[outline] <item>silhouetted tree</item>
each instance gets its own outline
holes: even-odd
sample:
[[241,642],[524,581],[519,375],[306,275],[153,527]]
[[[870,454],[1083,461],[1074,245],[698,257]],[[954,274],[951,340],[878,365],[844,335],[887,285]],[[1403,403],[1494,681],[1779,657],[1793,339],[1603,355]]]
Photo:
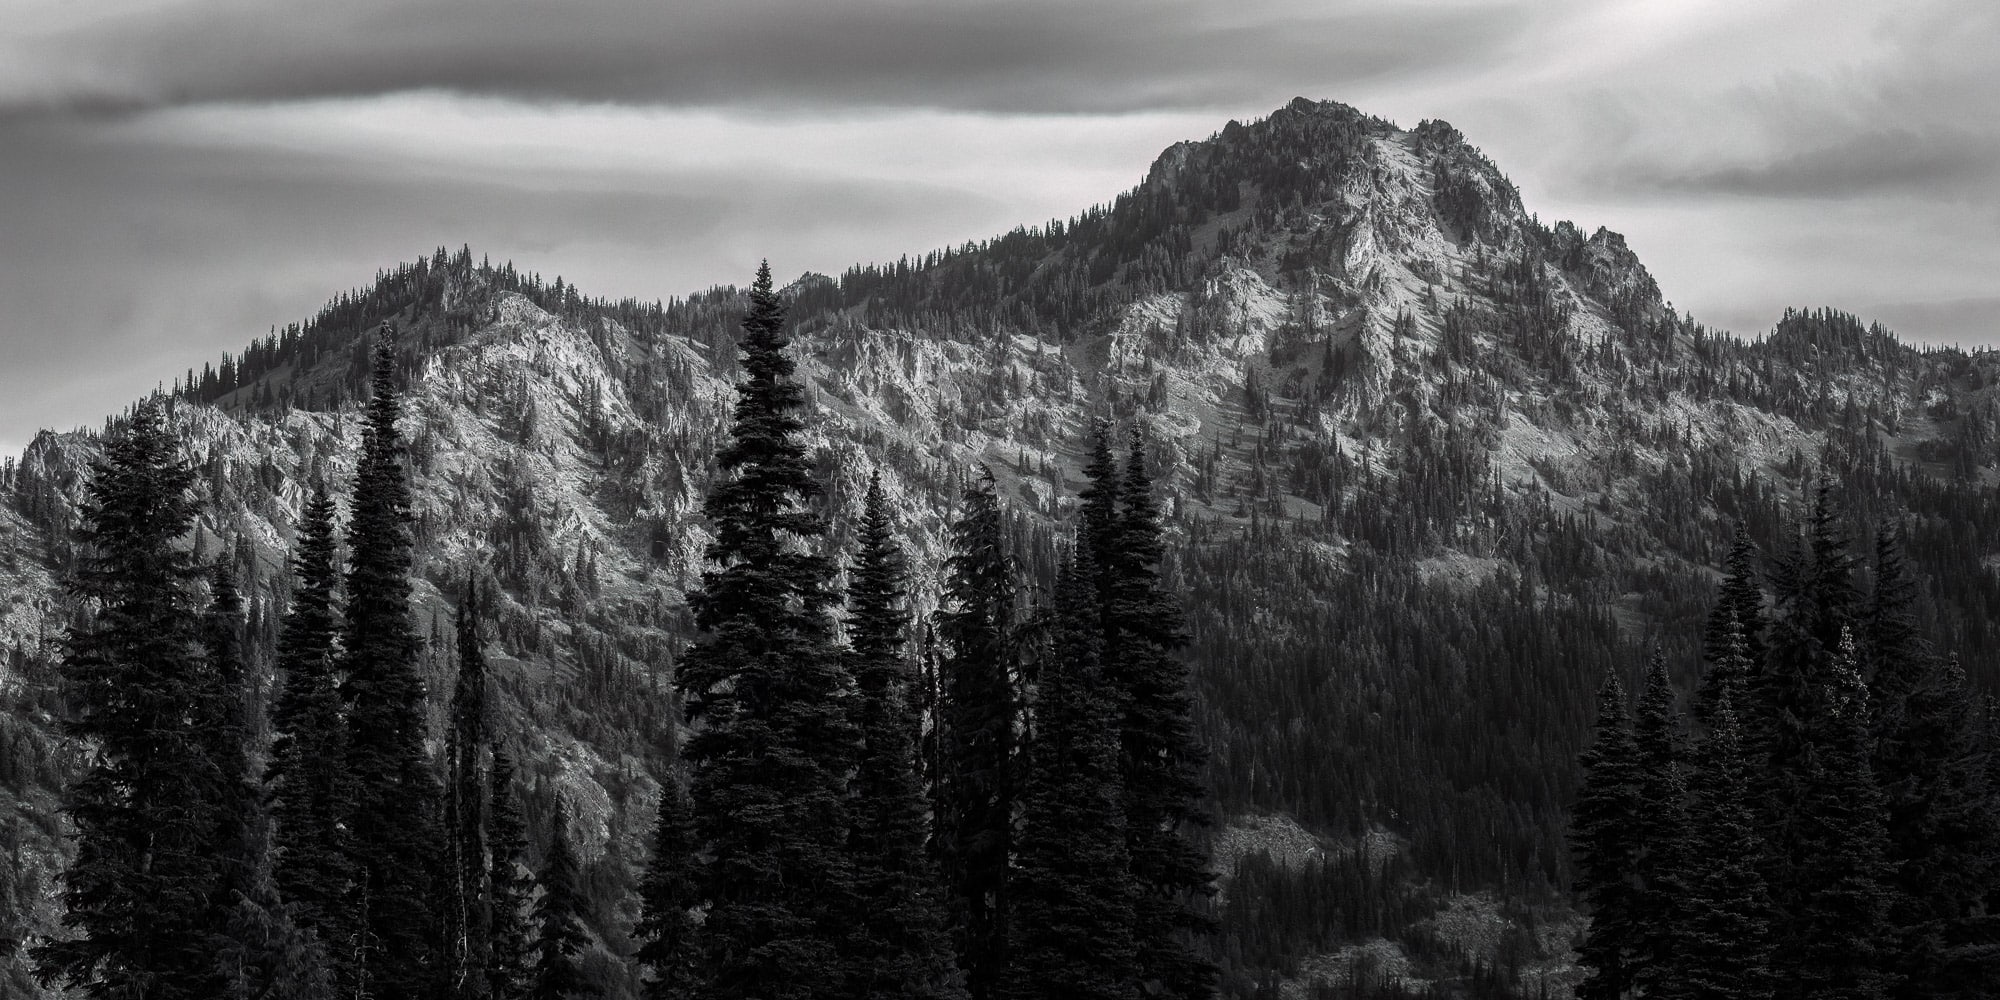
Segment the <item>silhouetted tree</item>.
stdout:
[[299,924],[316,932],[341,987],[352,989],[357,973],[353,966],[356,919],[348,892],[355,876],[349,852],[349,820],[355,792],[346,769],[347,731],[336,674],[334,589],[337,581],[334,505],[322,482],[315,485],[298,525],[293,555],[293,586],[278,648],[279,690],[272,721],[275,736],[267,772],[276,861],[273,878],[281,896],[296,907]]
[[642,942],[635,958],[651,974],[644,986],[645,1000],[692,1000],[700,983],[700,925],[694,913],[699,902],[697,844],[691,806],[677,774],[663,783],[649,862],[639,888],[642,913],[634,935]]
[[488,784],[482,759],[490,740],[486,719],[486,664],[480,643],[478,585],[469,581],[455,620],[458,670],[451,707],[451,727],[447,737],[446,762],[450,783],[446,791],[445,812],[451,890],[445,908],[446,985],[453,995],[467,998],[487,996],[485,974],[492,919],[489,866],[486,841]]
[[349,724],[347,767],[355,792],[351,840],[357,883],[351,904],[358,916],[358,978],[364,994],[385,997],[418,997],[433,986],[442,930],[438,911],[443,849],[440,784],[424,746],[424,685],[418,674],[418,643],[410,618],[411,514],[403,441],[397,426],[400,409],[391,332],[385,324],[374,349],[371,388],[347,531],[346,603],[340,662]]
[[853,871],[845,850],[847,781],[859,744],[844,701],[851,682],[833,642],[831,562],[811,549],[825,533],[813,503],[821,493],[800,440],[802,399],[784,337],[784,312],[765,264],[753,285],[740,348],[743,373],[729,439],[717,455],[717,476],[703,509],[716,535],[706,554],[714,565],[688,599],[701,635],[678,666],[693,729],[685,748],[697,832],[703,847],[702,895],[707,908],[702,935],[707,996],[771,999],[812,996],[819,977],[840,966],[839,944],[849,935],[842,922],[853,912]]
[[1723,692],[1713,704],[1697,782],[1693,782],[1688,820],[1689,842],[1677,888],[1683,893],[1675,908],[1682,922],[1661,983],[1666,995],[1715,1000],[1764,1000],[1772,995],[1772,907],[1761,869],[1766,846],[1758,831],[1740,725],[1729,693]]
[[63,680],[72,712],[66,730],[95,747],[91,764],[65,791],[65,808],[74,826],[76,853],[60,876],[64,925],[78,936],[41,945],[34,954],[43,979],[67,983],[87,997],[171,1000],[210,998],[222,990],[213,956],[223,875],[217,854],[218,800],[223,779],[210,736],[194,723],[208,720],[216,687],[201,645],[201,612],[192,585],[202,572],[181,540],[194,525],[193,476],[155,401],[147,401],[107,440],[105,459],[93,468],[82,513],[82,556],[73,591],[96,607],[67,631]]
[[1135,902],[1135,945],[1152,994],[1180,998],[1209,997],[1216,991],[1215,965],[1190,946],[1193,939],[1213,932],[1214,922],[1201,908],[1214,893],[1214,877],[1192,834],[1209,822],[1200,775],[1207,754],[1194,735],[1192,694],[1182,652],[1188,643],[1184,614],[1159,579],[1164,550],[1160,521],[1141,443],[1135,436],[1122,479],[1106,483],[1118,500],[1111,540],[1101,557],[1112,559],[1104,631],[1104,672],[1119,720],[1121,777],[1129,859],[1139,895]]
[[1638,818],[1643,806],[1640,763],[1625,692],[1614,671],[1609,673],[1600,689],[1594,739],[1579,758],[1583,776],[1572,820],[1571,839],[1576,856],[1575,892],[1588,908],[1590,926],[1578,954],[1588,971],[1577,995],[1585,1000],[1621,1000],[1632,987],[1637,969],[1643,958],[1641,951],[1637,875],[1641,847]]
[[949,897],[957,948],[973,1000],[987,1000],[1003,972],[1007,947],[1008,861],[1013,852],[1015,703],[1014,581],[991,471],[985,470],[963,496],[961,508],[951,527],[952,548],[947,560],[945,589],[937,619],[937,634],[946,656],[940,664],[943,775],[938,796],[946,837],[937,847]]
[[1035,708],[1036,725],[1027,778],[1010,925],[1011,945],[995,995],[1016,1000],[1056,996],[1072,1000],[1132,1000],[1140,995],[1141,966],[1133,937],[1134,907],[1140,889],[1131,878],[1120,781],[1116,706],[1099,664],[1100,626],[1087,551],[1079,542],[1080,561],[1064,568],[1056,595],[1050,655],[1042,670]]
[[589,941],[582,922],[587,905],[580,891],[580,874],[574,850],[569,841],[567,804],[558,796],[551,820],[549,847],[538,877],[542,893],[535,905],[537,932],[533,1000],[572,1000],[585,992],[579,957]]
[[904,650],[908,621],[901,547],[892,536],[887,504],[878,474],[871,478],[859,531],[859,549],[850,572],[848,627],[852,668],[860,696],[857,723],[863,742],[855,780],[854,824],[849,843],[856,867],[856,939],[846,957],[852,970],[849,995],[858,998],[964,997],[962,982],[945,924],[932,863],[926,852],[927,804],[917,769],[918,719],[914,711],[913,674]]

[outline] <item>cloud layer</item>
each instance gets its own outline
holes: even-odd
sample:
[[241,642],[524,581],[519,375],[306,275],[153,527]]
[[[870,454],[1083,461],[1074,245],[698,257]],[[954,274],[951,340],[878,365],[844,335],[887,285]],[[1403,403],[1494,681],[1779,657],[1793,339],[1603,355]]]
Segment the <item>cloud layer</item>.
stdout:
[[16,27],[8,60],[17,70],[0,78],[0,107],[19,113],[149,108],[177,104],[365,96],[428,89],[533,100],[789,109],[940,108],[991,113],[1105,113],[1267,102],[1272,80],[1338,77],[1358,79],[1403,73],[1436,61],[1477,61],[1525,22],[1516,4],[1278,3],[1262,0],[1223,4],[1176,0],[1022,0],[978,3],[961,0],[699,0],[669,3],[635,0],[576,6],[537,0],[451,0],[413,5],[372,0],[308,6],[210,0],[183,4],[140,4],[118,16],[76,21],[60,9]]

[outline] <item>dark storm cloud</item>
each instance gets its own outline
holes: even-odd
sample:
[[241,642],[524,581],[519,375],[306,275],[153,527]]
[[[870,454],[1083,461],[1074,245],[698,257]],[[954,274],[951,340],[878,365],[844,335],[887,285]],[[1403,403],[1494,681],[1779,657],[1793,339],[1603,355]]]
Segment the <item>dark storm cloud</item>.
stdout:
[[1098,112],[1275,102],[1273,81],[1324,84],[1381,77],[1426,66],[1476,63],[1528,23],[1518,7],[1494,4],[1413,7],[1384,3],[1277,6],[1252,2],[1223,7],[1180,0],[1023,0],[995,3],[871,0],[791,2],[565,4],[522,0],[319,4],[301,9],[210,0],[20,36],[14,56],[32,69],[0,80],[0,107],[16,113],[75,113],[221,101],[267,101],[433,89],[531,99],[701,106],[943,108],[989,112]]

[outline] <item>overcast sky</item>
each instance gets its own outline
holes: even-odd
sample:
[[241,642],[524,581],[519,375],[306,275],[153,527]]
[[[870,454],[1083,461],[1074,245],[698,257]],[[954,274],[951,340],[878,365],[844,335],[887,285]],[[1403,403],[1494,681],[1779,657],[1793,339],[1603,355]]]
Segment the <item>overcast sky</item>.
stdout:
[[1349,3],[1338,0],[696,0],[557,3],[546,0],[362,0],[298,5],[255,0],[0,0],[0,452],[16,453],[37,427],[91,424],[157,383],[309,313],[333,294],[442,244],[575,281],[588,294],[661,298],[747,278],[762,255],[784,276],[890,258],[1071,214],[1133,185],[1162,147],[1277,109],[1295,96],[1338,100],[1403,124],[1446,118],[1511,174],[1532,212],[1624,232],[1677,307],[1748,336],[1768,329],[1786,305],[1834,305],[1886,322],[1911,339],[1972,345],[2000,341],[2000,5],[1987,0],[1909,0],[1893,5],[1832,0],[1553,0]]

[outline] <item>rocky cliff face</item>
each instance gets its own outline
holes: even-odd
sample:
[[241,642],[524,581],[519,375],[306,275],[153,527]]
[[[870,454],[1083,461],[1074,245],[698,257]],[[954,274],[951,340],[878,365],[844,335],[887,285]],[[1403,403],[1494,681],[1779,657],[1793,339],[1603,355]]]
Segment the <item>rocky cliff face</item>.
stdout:
[[[1263,120],[1169,149],[1134,191],[1076,219],[884,267],[802,278],[788,289],[817,462],[842,546],[871,470],[882,471],[928,612],[956,493],[980,463],[1000,478],[1029,578],[1044,580],[1061,539],[1093,422],[1144,434],[1174,538],[1169,573],[1194,612],[1193,662],[1228,860],[1251,858],[1301,887],[1335,876],[1329,857],[1383,876],[1363,893],[1401,908],[1369,925],[1327,910],[1314,933],[1283,932],[1239,893],[1224,916],[1239,934],[1269,938],[1231,953],[1232,967],[1334,982],[1381,958],[1416,982],[1459,953],[1561,977],[1561,933],[1451,933],[1474,910],[1518,931],[1565,881],[1562,822],[1592,689],[1607,667],[1636,665],[1640,643],[1666,641],[1684,675],[1728,526],[1740,520],[1777,550],[1803,484],[1824,473],[1847,484],[1858,526],[1879,514],[1903,517],[1916,563],[1937,576],[1930,612],[1990,684],[1996,595],[1992,356],[1916,350],[1838,313],[1797,313],[1754,344],[1717,334],[1672,311],[1620,235],[1538,222],[1497,168],[1441,121],[1406,130],[1343,106],[1298,101]],[[489,646],[501,712],[543,809],[554,787],[570,802],[607,952],[622,953],[631,911],[620,895],[637,866],[677,708],[672,679],[707,534],[698,511],[733,397],[735,292],[716,289],[657,309],[599,302],[443,251],[337,302],[288,349],[276,341],[229,383],[173,407],[208,511],[193,545],[255,566],[253,627],[274,635],[292,530],[314,478],[345,489],[360,443],[354,387],[374,324],[395,321],[406,368],[421,582],[414,614],[431,629],[432,692],[449,691],[449,609],[468,574],[496,586]],[[0,824],[21,863],[9,893],[33,933],[52,926],[45,894],[59,851],[52,788],[76,753],[55,735],[51,662],[69,605],[60,588],[95,435],[42,435],[21,459],[0,524],[0,685],[8,701]]]

